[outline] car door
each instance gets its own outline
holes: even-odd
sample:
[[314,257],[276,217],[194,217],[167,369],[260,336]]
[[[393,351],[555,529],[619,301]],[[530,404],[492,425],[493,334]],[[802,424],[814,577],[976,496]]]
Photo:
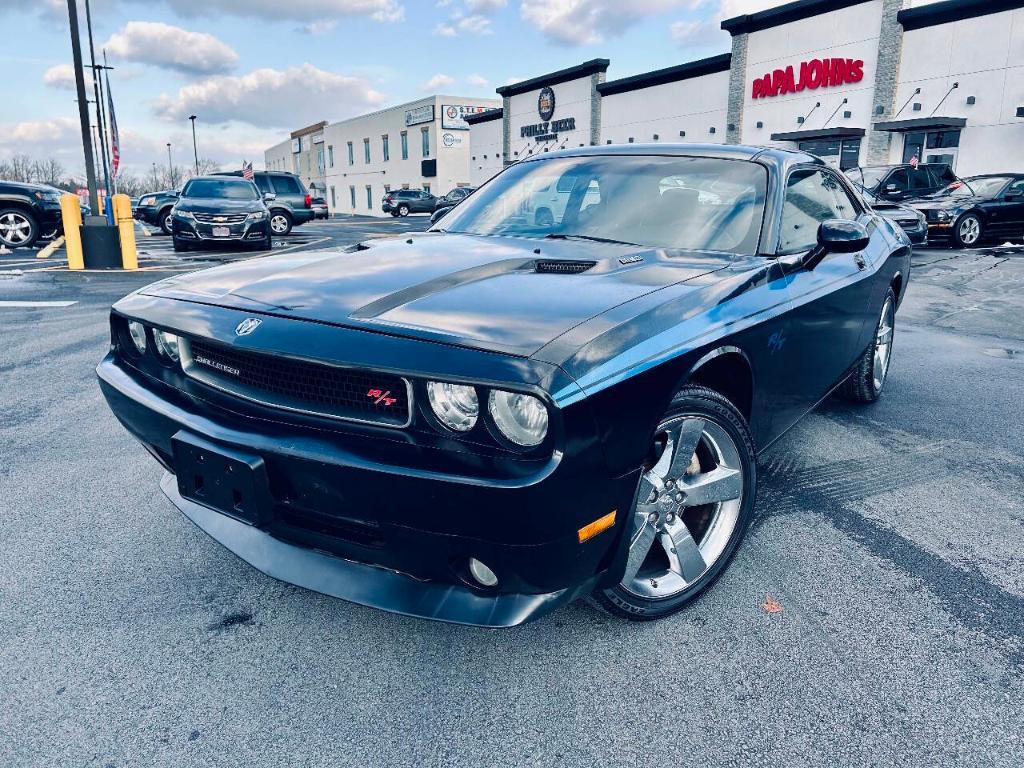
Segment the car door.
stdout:
[[[786,347],[787,365],[791,378],[788,393],[779,405],[785,412],[783,419],[790,425],[824,397],[840,380],[866,346],[865,325],[874,314],[873,273],[868,253],[889,247],[870,214],[855,200],[832,170],[815,166],[792,169],[787,178],[781,216],[778,252],[781,261],[789,265],[788,286],[791,297]],[[818,226],[827,219],[857,220],[867,226],[873,241],[864,252],[827,254],[813,269],[798,266],[800,257],[816,247]]]
[[1024,234],[1024,177],[1020,177],[1013,180],[997,195],[993,199],[981,202],[979,206],[986,217],[990,233],[1008,237],[1017,238]]
[[434,211],[436,206],[436,198],[430,193],[424,191],[420,193],[420,198],[418,204],[419,205],[418,210],[421,212],[425,212],[430,213]]

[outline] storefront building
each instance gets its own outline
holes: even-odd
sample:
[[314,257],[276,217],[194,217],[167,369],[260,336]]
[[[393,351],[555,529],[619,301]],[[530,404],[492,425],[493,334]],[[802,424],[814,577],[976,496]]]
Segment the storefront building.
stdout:
[[[918,161],[948,163],[958,175],[1024,170],[1024,0],[955,0],[915,5],[909,0],[802,0],[721,22],[732,37],[732,52],[618,80],[607,80],[608,60],[600,59],[498,89],[503,110],[476,118],[471,124],[473,182],[477,185],[505,165],[543,151],[576,146],[621,143],[738,143],[797,148],[813,153],[839,168]],[[498,156],[494,155],[499,129],[502,141]]]
[[306,180],[305,170],[310,163],[318,175],[306,184],[316,187],[326,200],[331,214],[354,214],[383,216],[382,201],[387,192],[396,189],[421,189],[440,196],[457,187],[471,184],[468,117],[496,108],[500,103],[493,99],[475,99],[439,95],[428,97],[336,123],[324,124],[307,140],[312,152],[306,161],[303,139],[296,145],[294,133],[288,144],[290,155],[283,155],[284,142],[265,151],[265,162],[268,170],[286,170],[297,173]]
[[313,196],[323,196],[325,192],[324,174],[325,168],[324,129],[328,124],[325,120],[290,133],[289,139],[265,151],[265,169],[291,172],[299,176]]

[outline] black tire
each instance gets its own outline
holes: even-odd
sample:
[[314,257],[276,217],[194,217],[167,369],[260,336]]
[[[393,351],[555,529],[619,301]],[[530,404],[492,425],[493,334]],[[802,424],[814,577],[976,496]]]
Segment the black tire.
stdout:
[[158,224],[162,232],[166,235],[173,235],[171,224],[171,214],[172,206],[168,206],[159,212],[157,218]]
[[20,208],[2,208],[0,212],[0,244],[8,248],[23,247],[31,247],[39,239],[40,233],[38,223],[31,213]]
[[282,209],[273,209],[270,213],[270,223],[272,235],[283,236],[290,234],[294,225],[291,215],[286,211]]
[[[595,590],[589,601],[609,614],[635,621],[647,621],[667,617],[681,610],[700,596],[718,579],[730,562],[752,521],[757,489],[757,472],[754,444],[745,418],[729,400],[716,391],[700,386],[686,386],[675,395],[660,425],[672,424],[674,419],[695,417],[705,425],[712,424],[732,440],[743,485],[736,495],[735,518],[731,532],[725,531],[726,538],[715,560],[696,575],[679,592],[663,597],[644,597],[627,590],[621,582],[610,588]],[[627,516],[627,524],[631,526],[625,535],[627,548],[635,532],[634,513]],[[709,525],[701,535],[700,547],[715,525]],[[694,453],[690,464],[697,462],[699,471],[703,472],[697,457],[703,448]],[[711,504],[691,507],[696,513],[716,505]],[[686,513],[681,510],[677,519],[682,522]],[[683,484],[675,486],[677,491],[687,487]],[[640,480],[637,494],[646,481]],[[698,441],[698,447],[703,439],[703,431]],[[658,442],[659,434],[655,433],[654,442]]]
[[409,205],[402,204],[398,207],[397,214],[400,217],[405,217],[409,215],[410,211]]
[[962,216],[954,223],[953,230],[953,239],[956,245],[960,248],[972,248],[980,245],[984,237],[984,227],[979,217],[973,213],[967,213]]
[[[875,333],[870,344],[859,360],[853,372],[841,386],[839,393],[843,398],[853,402],[864,403],[873,403],[881,396],[891,364],[895,327],[896,296],[891,286],[887,291],[880,313]],[[879,358],[880,342],[883,335],[883,323],[889,319],[888,346],[885,352],[881,370],[879,370]]]
[[191,245],[180,241],[174,237],[173,242],[173,248],[175,252],[186,252],[191,251]]

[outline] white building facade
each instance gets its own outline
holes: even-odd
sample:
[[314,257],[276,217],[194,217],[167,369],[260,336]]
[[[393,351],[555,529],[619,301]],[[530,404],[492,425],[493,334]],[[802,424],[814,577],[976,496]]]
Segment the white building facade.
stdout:
[[[469,186],[471,182],[468,117],[498,107],[497,100],[437,95],[347,120],[323,125],[317,133],[311,158],[322,159],[322,168],[316,180],[332,215],[360,215],[383,216],[382,201],[388,191],[405,188],[423,189],[439,196],[458,186]],[[305,178],[306,159],[301,146],[296,147],[294,134],[289,145],[290,157],[284,157],[283,142],[265,151],[267,170],[289,170]]]
[[[804,149],[841,168],[918,161],[948,162],[959,176],[993,172],[1024,171],[1024,0],[949,0],[914,5],[910,0],[802,0],[722,22],[733,38],[730,53],[617,80],[607,80],[608,59],[599,59],[498,89],[503,110],[471,122],[473,183],[477,185],[507,164],[543,151],[583,145],[666,142],[739,143]],[[502,144],[496,161],[494,150],[500,124]]]

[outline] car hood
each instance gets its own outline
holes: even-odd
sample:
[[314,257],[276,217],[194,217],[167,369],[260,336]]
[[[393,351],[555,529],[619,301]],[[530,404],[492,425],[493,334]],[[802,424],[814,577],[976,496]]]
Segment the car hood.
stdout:
[[[349,249],[288,254],[244,261],[167,279],[141,290],[143,294],[223,306],[244,311],[276,315],[527,356],[588,319],[640,297],[730,266],[735,258],[722,253],[672,251],[578,241],[558,241],[432,233],[372,240]],[[586,271],[575,273],[567,262],[594,262]]]
[[874,211],[887,218],[898,220],[912,220],[917,219],[918,215],[914,209],[907,206],[891,203],[881,203],[876,203],[871,206]]
[[263,210],[265,205],[259,200],[236,200],[221,198],[180,198],[175,208],[180,211],[196,212],[216,214],[221,213],[246,213]]
[[921,198],[908,202],[912,207],[919,210],[946,210],[965,207],[970,207],[982,201],[982,198],[974,196],[961,196],[957,197],[929,198]]

